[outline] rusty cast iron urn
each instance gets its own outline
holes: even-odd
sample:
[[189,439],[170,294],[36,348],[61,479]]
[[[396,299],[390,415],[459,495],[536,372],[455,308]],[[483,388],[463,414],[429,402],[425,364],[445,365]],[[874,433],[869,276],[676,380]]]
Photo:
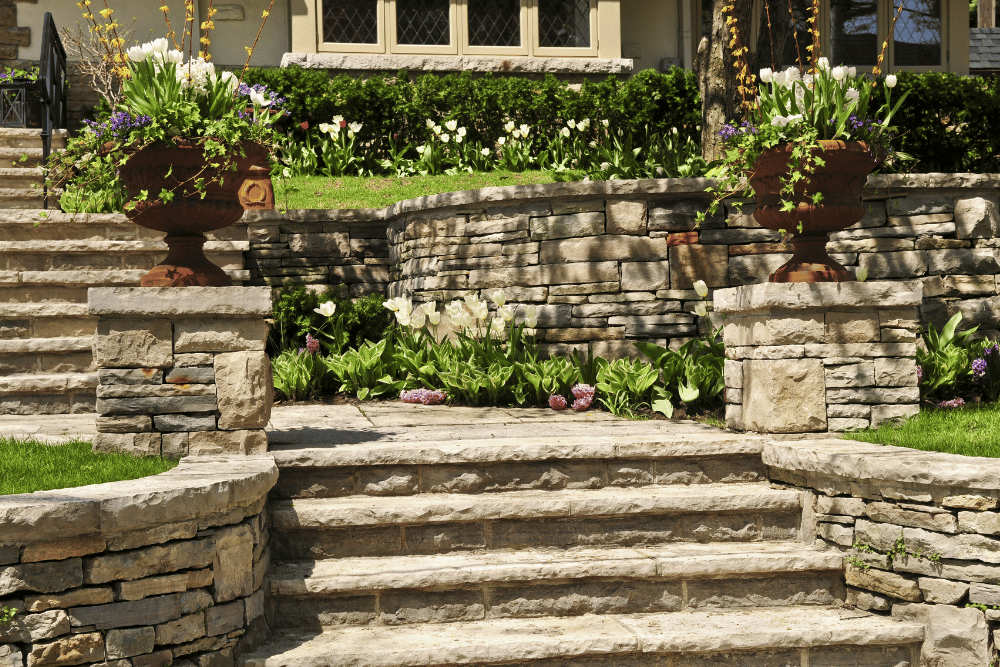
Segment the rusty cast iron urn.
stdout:
[[[854,280],[853,273],[830,257],[825,249],[829,233],[846,229],[862,218],[864,211],[861,195],[868,175],[879,163],[878,157],[864,142],[822,140],[815,154],[825,161],[824,166],[815,166],[812,174],[808,174],[795,185],[792,211],[781,211],[782,179],[788,176],[792,145],[784,144],[765,150],[758,159],[748,180],[758,197],[754,217],[764,228],[790,233],[793,257],[769,276],[771,282],[845,282]],[[822,202],[813,203],[811,195],[818,192],[823,194]]]
[[[155,142],[131,155],[119,171],[130,200],[136,205],[125,212],[129,220],[142,227],[166,233],[164,240],[168,247],[167,257],[144,276],[140,284],[145,287],[228,286],[233,283],[228,275],[205,257],[203,246],[207,240],[204,234],[234,224],[242,217],[244,209],[240,199],[240,189],[253,165],[267,162],[267,150],[254,142],[243,142],[240,146],[245,155],[234,155],[236,170],[222,170],[207,163],[198,140],[175,139],[175,145],[165,142]],[[163,189],[175,191],[171,201],[162,201],[157,197]],[[198,191],[193,184],[198,179],[204,179],[204,192]],[[136,201],[143,190],[148,193],[148,201]]]

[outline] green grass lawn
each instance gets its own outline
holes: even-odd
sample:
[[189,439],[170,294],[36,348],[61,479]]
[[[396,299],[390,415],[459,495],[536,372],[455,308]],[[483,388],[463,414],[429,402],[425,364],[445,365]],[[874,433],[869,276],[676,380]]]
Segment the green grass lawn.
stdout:
[[35,441],[15,439],[0,436],[0,496],[142,478],[169,470],[176,466],[178,462],[157,457],[136,457],[125,454],[96,454],[91,451],[91,443],[80,440],[70,441],[62,445],[49,445]]
[[284,181],[278,178],[273,179],[275,192],[276,206],[280,209],[335,209],[380,208],[388,206],[396,202],[435,194],[497,186],[507,186],[555,182],[554,173],[545,171],[511,172],[496,171],[485,173],[431,176],[395,177],[350,177],[300,176]]
[[920,414],[899,425],[884,424],[876,429],[869,429],[846,434],[845,438],[864,442],[905,447],[927,451],[936,451],[970,456],[995,458],[1000,457],[1000,404],[973,405],[957,409],[922,410]]

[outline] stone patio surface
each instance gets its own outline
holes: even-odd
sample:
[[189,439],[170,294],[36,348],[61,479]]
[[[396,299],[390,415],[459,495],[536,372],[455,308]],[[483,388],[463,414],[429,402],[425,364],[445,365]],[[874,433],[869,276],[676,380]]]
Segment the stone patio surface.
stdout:
[[[623,420],[603,411],[576,412],[569,410],[559,412],[543,408],[483,408],[421,405],[398,402],[365,403],[358,407],[347,405],[309,405],[275,406],[267,429],[271,450],[380,441],[460,440],[493,438],[590,436],[719,433],[718,429],[692,421],[645,421]],[[73,437],[92,438],[95,433],[96,413],[61,415],[0,415],[0,435],[34,439],[57,443]]]

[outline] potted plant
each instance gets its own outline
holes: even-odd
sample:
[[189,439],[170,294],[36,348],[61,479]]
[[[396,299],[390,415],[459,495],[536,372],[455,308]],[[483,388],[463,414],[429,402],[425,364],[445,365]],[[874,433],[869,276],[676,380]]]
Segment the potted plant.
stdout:
[[6,68],[0,72],[0,126],[6,127],[35,128],[41,127],[41,101],[37,81],[40,71],[38,66],[24,68]]
[[247,87],[233,72],[217,71],[204,52],[186,59],[183,51],[184,37],[194,40],[186,31],[179,48],[170,49],[165,37],[125,50],[122,40],[108,39],[108,57],[119,64],[122,92],[121,101],[104,123],[90,122],[85,130],[60,157],[61,180],[67,181],[75,170],[87,171],[104,192],[124,193],[123,211],[133,223],[165,233],[168,257],[141,279],[142,286],[230,286],[230,278],[203,255],[204,233],[231,225],[243,216],[240,191],[253,165],[268,164],[276,134],[271,126],[282,115],[274,112],[276,96],[258,87]]
[[[909,157],[892,149],[894,134],[890,121],[906,97],[905,93],[893,104],[891,92],[896,83],[895,75],[878,76],[878,65],[871,76],[857,73],[855,67],[831,67],[826,58],[818,57],[807,73],[794,66],[781,71],[761,70],[756,99],[744,103],[745,119],[738,125],[730,122],[720,132],[726,151],[718,172],[715,199],[708,210],[714,212],[723,198],[741,189],[744,196],[755,195],[758,202],[753,217],[765,228],[789,234],[794,256],[769,276],[772,282],[838,282],[855,280],[853,274],[829,256],[825,247],[829,232],[843,230],[860,220],[864,212],[861,196],[868,174],[890,156],[905,159]],[[871,107],[872,94],[878,85],[884,88],[885,101],[877,110]]]

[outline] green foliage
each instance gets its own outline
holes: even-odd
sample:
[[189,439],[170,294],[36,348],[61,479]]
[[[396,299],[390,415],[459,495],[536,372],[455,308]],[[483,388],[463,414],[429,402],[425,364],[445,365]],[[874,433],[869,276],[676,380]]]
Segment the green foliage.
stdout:
[[0,605],[0,627],[7,626],[11,624],[18,612],[17,608],[8,607]]
[[333,355],[326,360],[329,371],[339,383],[341,391],[355,395],[361,400],[391,396],[397,396],[404,385],[403,381],[396,379],[391,336],[374,343],[368,340],[358,348],[345,351],[342,355]]
[[[311,333],[325,333],[333,318],[333,331],[342,331],[347,335],[345,340],[336,342],[327,337],[325,346],[330,352],[339,353],[346,347],[358,348],[366,341],[377,341],[381,339],[390,325],[390,316],[383,307],[384,297],[376,294],[353,300],[344,296],[342,286],[330,286],[320,293],[302,284],[284,286],[278,291],[273,304],[274,324],[268,342],[269,353],[274,356],[284,349],[297,350],[305,345],[305,335]],[[325,302],[333,302],[337,308],[332,319],[316,311]]]
[[929,323],[923,333],[923,339],[926,349],[917,348],[916,361],[922,370],[921,393],[927,397],[952,397],[957,389],[971,378],[971,361],[984,343],[969,340],[978,327],[962,332],[956,332],[962,317],[961,313],[956,313],[939,333],[933,323]]
[[709,404],[718,399],[724,388],[723,370],[724,364],[724,345],[718,330],[703,338],[693,338],[676,350],[672,350],[655,344],[642,342],[636,343],[636,348],[650,359],[654,368],[659,372],[663,386],[671,395],[675,395],[689,407]]
[[329,372],[327,363],[321,355],[293,349],[286,349],[272,359],[272,368],[275,390],[285,397],[292,400],[304,400],[318,395],[336,392],[341,387],[334,375]]

